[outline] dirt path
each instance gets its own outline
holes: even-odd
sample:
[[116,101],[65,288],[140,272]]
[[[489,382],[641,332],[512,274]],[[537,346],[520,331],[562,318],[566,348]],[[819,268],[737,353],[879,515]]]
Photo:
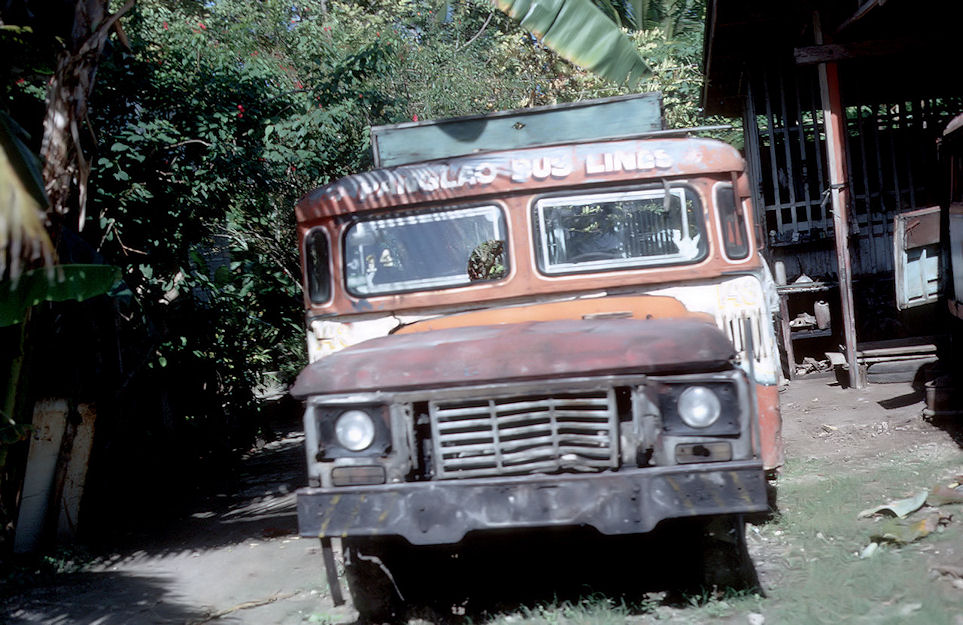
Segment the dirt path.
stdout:
[[[293,432],[246,459],[241,492],[208,500],[162,536],[142,534],[128,547],[104,554],[82,571],[58,576],[52,584],[28,589],[0,606],[0,622],[16,625],[35,624],[63,625],[238,624],[352,623],[356,615],[350,606],[332,606],[316,541],[297,539],[294,492],[304,481],[301,437]],[[781,521],[749,527],[748,542],[760,579],[770,598],[746,598],[747,603],[721,601],[728,610],[696,605],[672,605],[663,594],[654,594],[650,609],[630,613],[616,612],[616,622],[747,622],[748,614],[772,613],[771,622],[823,622],[818,618],[784,616],[808,610],[813,599],[792,589],[811,582],[809,575],[822,575],[798,550],[813,549],[810,539],[840,546],[830,554],[848,561],[865,528],[851,524],[851,514],[837,515],[832,508],[865,506],[865,499],[905,496],[901,489],[912,483],[914,466],[921,483],[931,479],[930,461],[941,471],[963,465],[953,434],[920,418],[921,398],[907,385],[877,385],[863,391],[844,390],[825,378],[795,381],[782,395],[787,464],[779,490],[780,509],[786,508]],[[910,555],[928,566],[963,564],[963,548],[953,546],[954,536],[963,538],[962,530],[945,541],[916,545],[892,557]],[[521,606],[519,616],[493,617],[492,622],[565,622],[562,609],[556,617],[538,617],[537,606]],[[932,580],[951,605],[955,601],[953,579]],[[911,598],[893,608],[922,613]]]
[[131,625],[178,624],[290,624],[310,622],[327,602],[330,617],[345,623],[354,620],[349,609],[335,610],[326,594],[317,542],[298,539],[294,491],[304,483],[303,436],[294,432],[245,459],[244,474],[238,477],[243,489],[232,495],[211,497],[162,536],[144,534],[122,540],[131,546],[102,556],[81,572],[59,576],[56,584],[35,588],[14,598],[0,610],[0,622],[15,624],[38,623],[50,624]]

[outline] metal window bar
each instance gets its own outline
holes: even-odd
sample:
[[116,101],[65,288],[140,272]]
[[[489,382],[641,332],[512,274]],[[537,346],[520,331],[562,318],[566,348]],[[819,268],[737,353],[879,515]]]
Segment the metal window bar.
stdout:
[[[953,114],[963,108],[959,98],[916,99],[895,103],[847,103],[847,158],[851,227],[859,242],[853,248],[855,274],[863,275],[892,270],[892,219],[896,213],[932,204],[939,200],[938,165],[935,142]],[[832,235],[831,216],[819,206],[826,183],[823,122],[815,68],[806,67],[793,70],[757,69],[749,74],[745,119],[748,169],[753,182],[752,193],[757,218],[768,232],[776,231],[777,244],[792,243],[792,232],[800,232],[799,243]],[[811,268],[817,274],[835,272],[835,264],[828,251],[801,248],[793,254],[807,254],[815,259]]]
[[806,68],[798,72],[780,73],[770,78],[771,71],[760,71],[750,79],[746,123],[750,176],[756,175],[754,199],[760,219],[768,231],[774,231],[782,241],[794,232],[806,233],[810,236],[825,236],[830,224],[820,206],[824,176],[821,137],[821,109],[817,109],[815,96],[816,84],[814,71]]

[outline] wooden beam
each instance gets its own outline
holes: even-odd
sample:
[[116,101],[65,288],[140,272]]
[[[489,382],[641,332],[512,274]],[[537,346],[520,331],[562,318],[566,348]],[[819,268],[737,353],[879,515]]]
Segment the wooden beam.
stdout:
[[[850,387],[859,389],[865,386],[857,361],[855,318],[853,303],[851,263],[848,240],[848,193],[845,151],[846,124],[845,110],[842,105],[837,63],[821,63],[818,67],[818,73],[826,138],[827,163],[829,172],[830,192],[838,270],[839,284],[846,352],[850,375]],[[814,28],[817,44],[823,44],[819,17],[818,13],[814,13]]]
[[796,65],[806,65],[872,57],[892,56],[906,53],[909,50],[920,46],[917,42],[905,39],[897,40],[876,40],[835,44],[828,44],[800,47],[793,50]]
[[836,30],[834,34],[838,34],[846,28],[864,17],[874,9],[885,4],[885,0],[866,0],[851,17],[844,21]]

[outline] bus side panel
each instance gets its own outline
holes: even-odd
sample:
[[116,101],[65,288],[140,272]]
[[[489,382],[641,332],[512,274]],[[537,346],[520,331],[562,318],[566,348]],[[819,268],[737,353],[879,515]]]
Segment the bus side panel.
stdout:
[[781,466],[784,462],[784,446],[781,432],[782,422],[779,404],[779,397],[778,386],[757,384],[756,389],[759,423],[759,429],[761,440],[761,452],[764,468],[768,470]]

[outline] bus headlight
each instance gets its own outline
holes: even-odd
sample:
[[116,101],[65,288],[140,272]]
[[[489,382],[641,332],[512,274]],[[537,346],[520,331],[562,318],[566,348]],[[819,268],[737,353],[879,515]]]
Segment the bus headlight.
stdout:
[[346,411],[339,416],[335,424],[335,433],[338,443],[346,450],[357,452],[367,449],[373,442],[375,438],[375,425],[370,415],[361,410],[354,409]]
[[721,414],[721,404],[717,395],[711,390],[704,386],[692,386],[683,390],[678,399],[678,414],[685,424],[693,428],[706,428],[716,422]]

